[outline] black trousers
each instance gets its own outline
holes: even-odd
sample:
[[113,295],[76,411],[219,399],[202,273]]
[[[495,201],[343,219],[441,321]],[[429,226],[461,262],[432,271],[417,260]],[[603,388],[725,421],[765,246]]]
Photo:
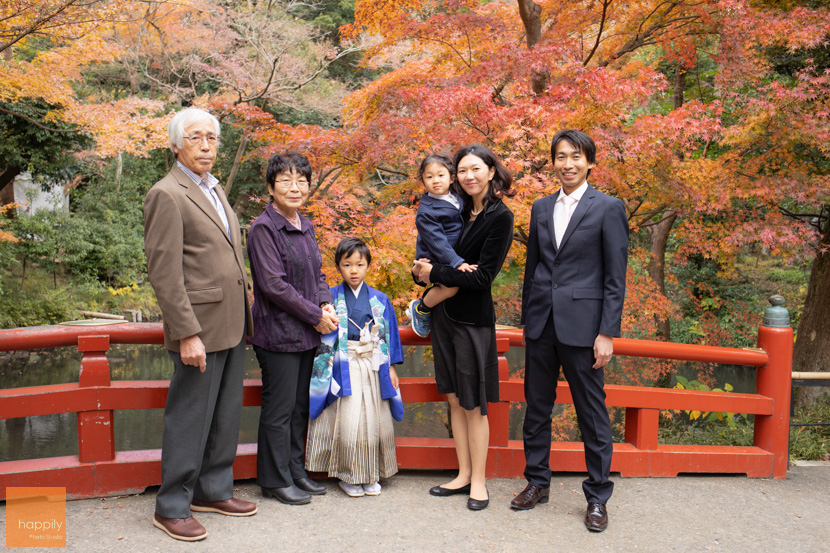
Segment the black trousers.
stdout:
[[546,488],[550,485],[551,414],[556,400],[556,390],[560,365],[569,384],[577,415],[578,423],[583,439],[588,477],[583,483],[583,491],[588,502],[605,504],[612,495],[613,485],[609,478],[612,453],[612,437],[609,417],[605,401],[603,368],[593,369],[594,358],[593,348],[569,346],[558,342],[551,313],[548,318],[541,336],[535,340],[526,339],[525,392],[527,407],[523,428],[524,449],[526,460],[525,476],[529,483],[537,487]]
[[301,352],[275,352],[253,346],[262,371],[262,404],[258,430],[257,471],[257,482],[261,487],[280,488],[293,485],[293,480],[307,477],[303,461],[309,412],[309,389],[315,348]]
[[183,364],[179,352],[168,351],[174,365],[174,373],[171,379],[164,415],[161,468],[162,483],[156,497],[156,512],[166,518],[185,518],[191,516],[190,503],[193,498],[209,501],[220,501],[233,497],[233,474],[232,467],[237,451],[242,402],[245,348],[244,334],[238,345],[231,349],[208,353],[206,357],[206,369],[203,374],[198,367]]

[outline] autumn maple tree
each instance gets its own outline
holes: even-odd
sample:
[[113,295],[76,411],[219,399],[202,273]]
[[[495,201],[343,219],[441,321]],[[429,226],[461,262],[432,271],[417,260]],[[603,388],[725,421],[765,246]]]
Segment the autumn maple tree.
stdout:
[[[377,227],[373,214],[379,205],[396,228],[410,236],[414,209],[409,206],[419,191],[411,176],[418,162],[427,152],[450,152],[462,144],[481,141],[499,154],[517,178],[518,196],[509,203],[517,216],[516,242],[525,241],[530,203],[557,188],[548,164],[550,137],[561,128],[580,128],[592,134],[599,146],[599,165],[590,178],[593,184],[625,200],[634,237],[625,324],[626,335],[668,339],[676,309],[666,296],[667,253],[676,264],[695,256],[715,260],[723,274],[731,274],[739,249],[756,244],[775,255],[800,254],[817,245],[820,230],[798,220],[820,215],[828,202],[827,159],[828,151],[827,68],[807,65],[792,75],[780,74],[768,59],[771,47],[793,52],[820,47],[830,35],[830,15],[826,8],[805,8],[746,1],[675,1],[480,2],[460,0],[439,3],[414,0],[394,2],[357,1],[354,24],[341,29],[345,40],[374,39],[362,63],[387,72],[344,99],[342,129],[321,131],[305,127],[286,128],[265,120],[256,132],[265,152],[288,146],[302,148],[339,180],[338,194],[371,195],[372,210],[355,211],[335,228],[364,234]],[[383,258],[399,259],[400,245],[378,242]],[[702,337],[704,343],[718,344],[722,333],[714,321]],[[391,274],[402,274],[396,289],[406,290],[406,255]],[[523,248],[514,246],[510,263],[522,264]],[[813,305],[830,305],[829,299],[814,291]]]
[[[413,178],[418,163],[429,152],[449,153],[466,143],[482,142],[496,152],[515,176],[518,195],[508,203],[516,215],[515,245],[496,292],[502,321],[515,322],[530,207],[534,200],[558,189],[549,164],[551,137],[561,128],[578,128],[595,137],[599,163],[589,179],[594,186],[624,199],[632,232],[624,335],[671,340],[680,295],[701,305],[698,335],[702,343],[731,345],[750,338],[729,336],[713,309],[734,310],[736,319],[758,316],[712,295],[700,296],[707,283],[676,280],[677,266],[707,260],[724,276],[734,275],[739,252],[751,247],[782,258],[816,256],[798,336],[795,364],[803,371],[830,363],[830,311],[830,217],[828,86],[830,13],[824,3],[781,2],[773,0],[577,0],[570,2],[448,0],[356,0],[353,22],[341,27],[339,47],[297,16],[312,5],[292,2],[144,1],[53,1],[4,3],[0,20],[0,107],[57,131],[59,124],[93,138],[95,156],[142,155],[164,147],[164,123],[173,111],[191,103],[213,110],[238,139],[223,146],[233,162],[221,177],[232,197],[240,166],[263,163],[273,152],[291,148],[308,154],[315,170],[308,207],[327,255],[342,235],[360,235],[374,242],[376,264],[370,279],[402,306],[417,293],[407,270],[414,252],[414,213],[421,190]],[[328,74],[333,62],[362,52],[360,72],[373,78],[345,85]],[[629,360],[620,381],[643,383],[658,381],[672,369],[667,365],[636,366]],[[237,201],[240,207],[256,192],[249,183]]]

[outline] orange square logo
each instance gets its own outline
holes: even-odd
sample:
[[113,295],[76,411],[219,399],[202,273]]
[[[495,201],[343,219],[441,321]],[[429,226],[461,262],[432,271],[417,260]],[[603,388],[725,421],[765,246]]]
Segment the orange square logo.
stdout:
[[6,547],[66,547],[66,487],[8,487],[6,491]]

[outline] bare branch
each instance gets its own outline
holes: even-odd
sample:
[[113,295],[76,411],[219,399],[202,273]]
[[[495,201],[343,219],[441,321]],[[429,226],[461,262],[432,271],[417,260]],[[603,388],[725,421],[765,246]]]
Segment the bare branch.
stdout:
[[583,62],[583,66],[587,66],[587,65],[595,53],[597,49],[600,44],[603,31],[607,15],[608,6],[609,7],[613,0],[603,0],[603,6],[601,18],[597,35],[596,41],[592,49],[587,57]]
[[4,108],[0,107],[0,111],[23,119],[33,124],[38,127],[47,131],[53,132],[66,133],[79,132],[75,129],[59,129],[47,127],[41,124],[35,120],[28,117],[22,114],[11,111]]

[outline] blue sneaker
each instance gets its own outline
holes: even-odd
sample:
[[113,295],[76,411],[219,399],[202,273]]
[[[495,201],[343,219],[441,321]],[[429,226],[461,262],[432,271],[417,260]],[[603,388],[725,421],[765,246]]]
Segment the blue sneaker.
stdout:
[[422,300],[420,299],[415,299],[410,302],[409,307],[406,312],[407,316],[411,319],[411,326],[414,332],[419,336],[425,338],[429,336],[430,330],[430,318],[428,314],[419,313],[416,308],[421,304]]

